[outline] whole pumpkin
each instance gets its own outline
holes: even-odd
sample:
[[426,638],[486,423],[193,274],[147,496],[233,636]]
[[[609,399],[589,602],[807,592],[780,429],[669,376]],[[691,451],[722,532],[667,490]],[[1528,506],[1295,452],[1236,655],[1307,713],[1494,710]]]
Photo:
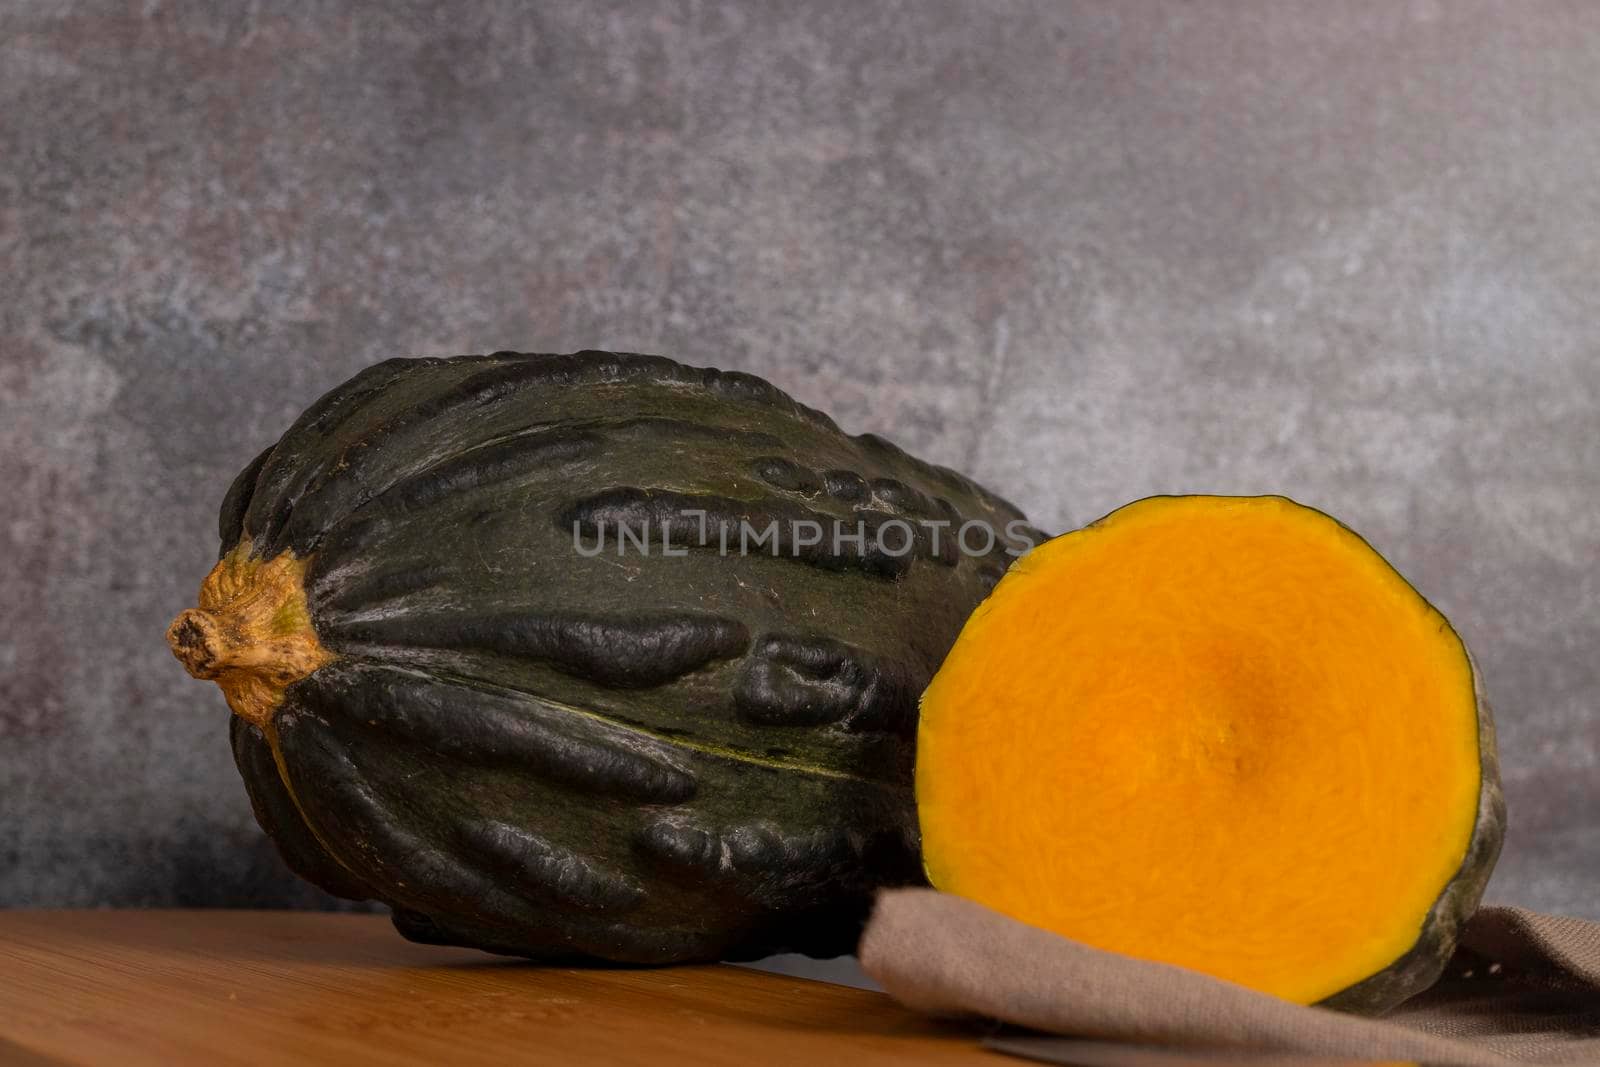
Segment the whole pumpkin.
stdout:
[[405,936],[537,957],[650,963],[851,951],[874,887],[921,880],[912,781],[918,698],[967,618],[1018,553],[1043,538],[1014,508],[950,470],[921,462],[874,435],[851,436],[763,380],[644,355],[594,352],[386,360],[324,395],[237,477],[220,509],[221,560],[168,633],[173,650],[195,676],[217,680],[234,712],[232,746],[258,818],[294,871],[332,893],[387,903]]

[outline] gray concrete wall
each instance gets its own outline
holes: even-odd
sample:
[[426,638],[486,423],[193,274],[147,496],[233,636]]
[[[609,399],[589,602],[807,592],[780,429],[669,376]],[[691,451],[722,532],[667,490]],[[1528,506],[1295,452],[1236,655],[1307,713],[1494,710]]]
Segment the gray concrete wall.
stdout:
[[1344,516],[1452,616],[1481,659],[1500,718],[1512,831],[1493,896],[1600,917],[1600,153],[1600,5],[1439,2],[1338,4],[851,3],[570,5],[342,4],[11,4],[0,18],[0,539],[0,904],[311,903],[255,829],[227,753],[221,697],[186,678],[161,638],[213,559],[215,510],[229,477],[311,400],[364,364],[392,354],[625,347],[760,373],[841,419],[971,473],[1059,529],[1151,492],[1285,492]]

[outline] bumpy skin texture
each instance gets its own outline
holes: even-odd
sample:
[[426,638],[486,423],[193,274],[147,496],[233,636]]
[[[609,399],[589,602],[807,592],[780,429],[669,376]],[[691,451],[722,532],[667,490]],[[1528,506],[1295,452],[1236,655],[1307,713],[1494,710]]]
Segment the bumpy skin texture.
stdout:
[[[387,902],[405,936],[543,958],[653,963],[751,957],[789,949],[823,956],[852,950],[873,888],[921,880],[911,782],[917,698],[968,616],[1011,562],[1004,538],[983,557],[959,552],[952,534],[966,520],[984,521],[1019,550],[1043,538],[1014,508],[949,470],[924,464],[871,434],[853,437],[760,379],[640,355],[590,352],[390,361],[371,367],[321,399],[237,478],[221,509],[222,552],[247,538],[256,557],[308,556],[307,593],[316,636],[338,659],[291,686],[266,731],[235,718],[232,745],[258,817],[293,870],[332,893]],[[797,545],[786,535],[793,519],[875,525],[900,518],[918,534],[903,556],[850,542]],[[650,520],[652,551],[580,555],[574,531],[592,551],[599,527]],[[717,551],[723,533],[737,546],[741,519],[760,531],[776,518],[783,536],[744,555]],[[918,519],[947,520],[939,545]],[[670,525],[674,556],[660,551],[661,523]]]

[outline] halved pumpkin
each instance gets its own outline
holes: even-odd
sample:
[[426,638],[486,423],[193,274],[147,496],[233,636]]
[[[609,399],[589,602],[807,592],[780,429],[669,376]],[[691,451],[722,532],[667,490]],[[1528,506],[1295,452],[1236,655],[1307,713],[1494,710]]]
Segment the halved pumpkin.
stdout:
[[1504,821],[1491,720],[1468,652],[1447,621],[1360,537],[1331,518],[1285,498],[1149,497],[1037,548],[1018,561],[969,621],[923,697],[915,778],[926,871],[934,886],[1092,946],[1195,969],[1292,1000],[1372,1012],[1384,1010],[1434,982],[1477,902],[1499,850]]

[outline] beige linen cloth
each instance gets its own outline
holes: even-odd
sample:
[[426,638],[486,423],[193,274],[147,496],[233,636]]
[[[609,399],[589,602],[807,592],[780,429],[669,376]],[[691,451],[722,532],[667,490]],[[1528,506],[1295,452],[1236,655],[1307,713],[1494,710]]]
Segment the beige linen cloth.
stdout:
[[[974,903],[928,889],[903,889],[882,892],[860,946],[862,968],[894,998],[920,1012],[943,1017],[975,1016],[1072,1037],[1239,1052],[1268,1052],[1475,1067],[1515,1063],[1600,1065],[1600,923],[1543,915],[1512,907],[1485,907],[1471,920],[1444,976],[1436,986],[1382,1018],[1366,1018],[1291,1003],[1191,971],[1103,952],[1019,922]],[[1041,1059],[1070,1063],[1071,1042],[1028,1037],[1011,1049]]]

